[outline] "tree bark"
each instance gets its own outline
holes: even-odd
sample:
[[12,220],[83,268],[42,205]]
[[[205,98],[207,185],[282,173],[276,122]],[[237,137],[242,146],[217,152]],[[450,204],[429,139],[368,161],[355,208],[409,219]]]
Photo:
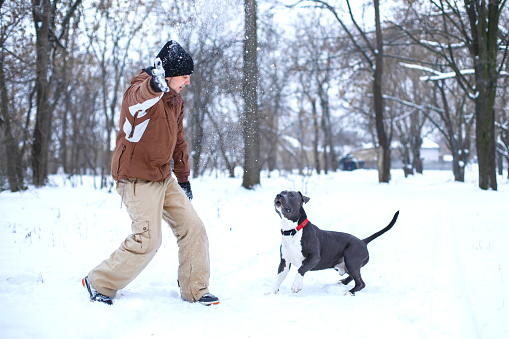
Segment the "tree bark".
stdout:
[[24,189],[23,178],[23,173],[21,159],[21,153],[12,132],[11,123],[11,116],[9,112],[9,107],[7,90],[5,78],[4,65],[4,59],[3,48],[0,57],[0,95],[1,99],[0,118],[3,117],[3,122],[0,126],[4,130],[5,146],[7,161],[7,176],[9,184],[9,187],[12,192],[16,192]]
[[330,168],[333,172],[337,172],[338,162],[334,147],[333,140],[331,121],[330,117],[329,100],[327,90],[324,89],[322,84],[318,83],[318,92],[322,109],[322,124],[324,135],[324,157],[325,161],[324,168],[325,174]]
[[[421,156],[421,148],[423,140],[420,134],[420,129],[412,118],[411,134],[411,138],[410,145],[412,157],[412,166],[416,173],[423,174],[423,164]],[[413,114],[417,116],[417,113]]]
[[382,84],[383,80],[383,56],[383,39],[380,18],[379,0],[374,0],[376,33],[376,40],[375,63],[373,87],[375,123],[379,145],[378,156],[378,165],[379,183],[389,183],[391,176],[390,172],[391,164],[391,157],[390,142],[385,129],[384,118],[384,108]]
[[317,174],[321,174],[321,170],[320,157],[318,148],[319,142],[319,132],[318,119],[316,105],[316,101],[313,97],[310,101],[312,106],[313,131],[314,131],[313,135],[313,148],[314,164]]
[[474,61],[475,79],[476,146],[479,168],[479,188],[484,189],[490,189],[497,190],[496,171],[495,115],[494,106],[496,94],[496,87],[498,78],[497,63],[497,54],[498,46],[497,41],[499,17],[505,2],[498,0],[490,0],[487,5],[484,1],[465,0],[465,7],[469,18],[472,40],[470,47],[470,52]]
[[[36,86],[36,104],[37,108],[36,117],[36,121],[34,129],[31,156],[33,175],[32,181],[35,186],[39,187],[44,185],[48,175],[48,168],[49,146],[52,133],[52,110],[49,103],[50,91],[50,78],[51,70],[50,55],[52,51],[57,45],[64,48],[58,40],[63,36],[57,37],[55,30],[55,12],[57,9],[57,4],[53,3],[49,0],[32,0],[32,13],[36,34],[36,78],[35,82]],[[69,4],[68,10],[62,20],[61,27],[62,36],[66,31],[74,12],[81,3],[82,0],[75,0],[74,3]],[[60,96],[59,91],[56,96]]]
[[48,160],[49,142],[51,134],[51,114],[49,102],[49,78],[50,32],[51,4],[50,0],[32,0],[32,8],[36,34],[36,50],[37,54],[36,63],[36,102],[37,109],[36,118],[36,122],[33,134],[33,140],[31,156],[33,175],[33,184],[38,187],[44,185],[48,172]]
[[260,160],[259,117],[257,91],[258,81],[257,46],[257,23],[256,0],[245,0],[244,4],[245,16],[245,36],[243,57],[244,61],[243,72],[244,70],[243,89],[244,112],[243,123],[244,153],[244,173],[242,186],[247,189],[251,189],[260,184],[260,173],[261,169]]

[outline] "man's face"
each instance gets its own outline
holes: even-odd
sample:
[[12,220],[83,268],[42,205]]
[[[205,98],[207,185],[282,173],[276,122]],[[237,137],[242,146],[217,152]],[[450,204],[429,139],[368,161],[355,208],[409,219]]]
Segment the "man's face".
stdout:
[[190,75],[185,75],[183,76],[171,77],[167,77],[166,79],[170,88],[172,89],[177,93],[179,93],[185,86],[190,84]]

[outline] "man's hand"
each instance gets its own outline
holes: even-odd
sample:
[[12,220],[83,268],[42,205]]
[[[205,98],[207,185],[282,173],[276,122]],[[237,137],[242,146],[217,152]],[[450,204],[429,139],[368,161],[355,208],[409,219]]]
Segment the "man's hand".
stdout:
[[193,198],[193,196],[190,183],[188,180],[187,182],[179,183],[179,184],[189,199],[191,201]]
[[151,81],[150,79],[150,84],[152,88],[155,92],[169,92],[169,88],[166,82],[165,77],[165,72],[162,65],[162,60],[161,62],[160,58],[156,58],[154,63],[154,67],[149,67],[150,71],[149,71],[152,76]]

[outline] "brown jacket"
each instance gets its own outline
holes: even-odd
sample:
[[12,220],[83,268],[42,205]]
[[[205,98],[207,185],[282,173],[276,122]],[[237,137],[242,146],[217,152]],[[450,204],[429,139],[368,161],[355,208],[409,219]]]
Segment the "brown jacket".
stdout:
[[119,130],[116,140],[116,146],[112,159],[111,169],[113,178],[117,180],[132,178],[137,178],[152,181],[161,181],[171,176],[171,158],[174,162],[174,172],[179,182],[186,182],[190,173],[188,150],[183,129],[184,103],[181,95],[170,89],[168,93],[158,93],[153,91],[150,86],[150,77],[144,70],[132,78],[130,86],[124,94],[121,111]]

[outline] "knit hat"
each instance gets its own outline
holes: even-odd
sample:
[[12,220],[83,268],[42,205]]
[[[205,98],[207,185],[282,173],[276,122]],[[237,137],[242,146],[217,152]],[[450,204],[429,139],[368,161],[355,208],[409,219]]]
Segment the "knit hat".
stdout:
[[165,77],[174,77],[192,74],[194,69],[193,61],[191,57],[177,42],[171,40],[166,43],[157,56],[161,59],[163,68],[165,71]]

